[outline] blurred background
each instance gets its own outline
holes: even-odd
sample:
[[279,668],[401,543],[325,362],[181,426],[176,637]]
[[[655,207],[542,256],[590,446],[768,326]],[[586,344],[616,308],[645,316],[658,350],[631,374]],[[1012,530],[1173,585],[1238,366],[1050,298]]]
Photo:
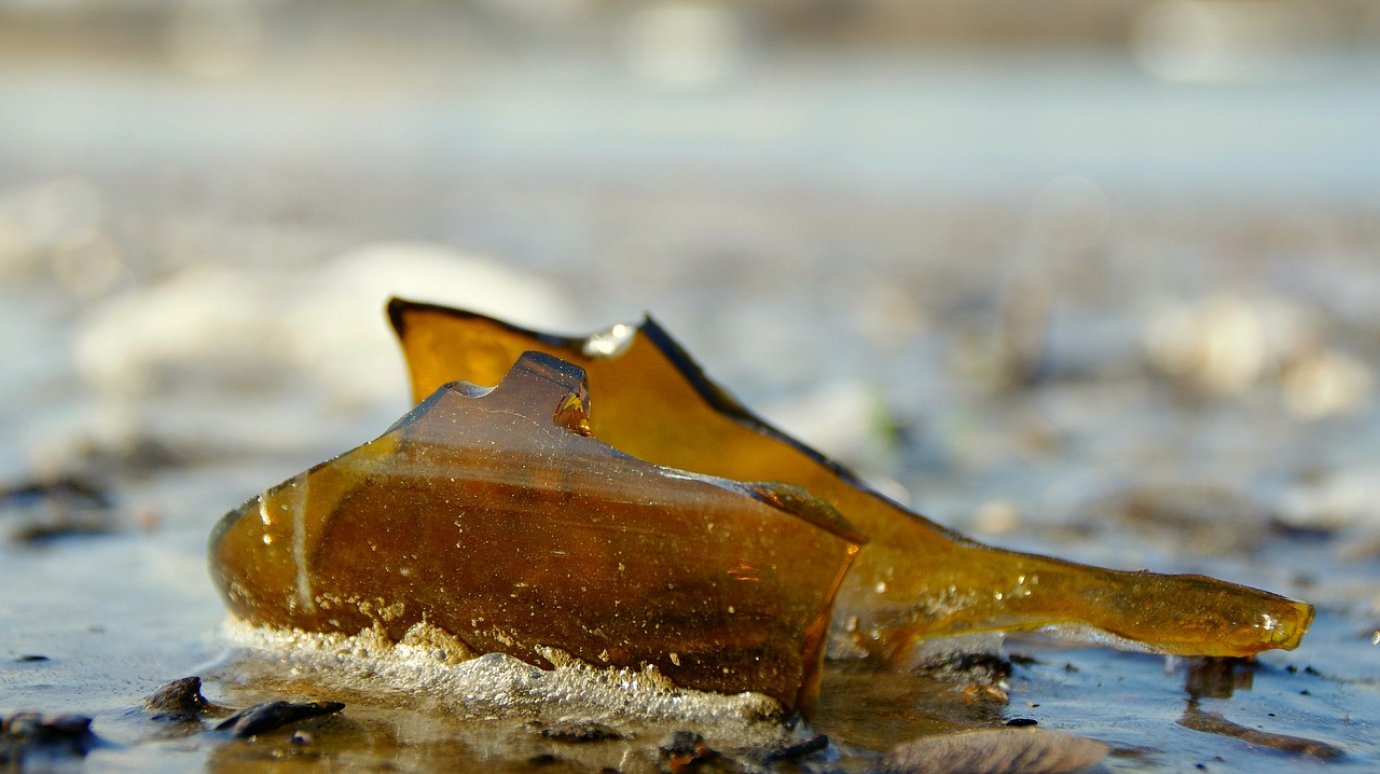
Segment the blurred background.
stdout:
[[[287,450],[295,463],[356,440],[400,414],[406,389],[380,309],[390,293],[475,307],[526,324],[579,333],[652,311],[725,383],[832,452],[890,479],[998,464],[1001,454],[979,442],[990,396],[1046,385],[1150,385],[1145,427],[1117,408],[1118,439],[1167,433],[1157,411],[1187,405],[1257,411],[1305,457],[1271,462],[1279,474],[1322,461],[1341,436],[1372,439],[1369,407],[1380,328],[1380,152],[1380,6],[1368,0],[1163,0],[707,2],[322,2],[3,0],[0,14],[0,358],[6,365],[0,471],[62,465],[73,437],[125,445],[149,434],[171,445]],[[1032,407],[1051,439],[1102,421],[1081,392],[1065,408]],[[1155,462],[1169,476],[1204,470],[1176,436]],[[894,432],[872,446],[858,417],[878,417],[903,433],[910,458],[897,458]],[[1273,448],[1248,442],[1242,469],[1259,471]]]
[[[571,334],[652,313],[720,380],[754,407],[937,519],[1000,543],[1119,566],[1208,572],[1330,605],[1321,642],[1352,649],[1340,671],[1371,669],[1380,609],[1380,416],[1375,401],[1380,325],[1380,4],[1370,0],[774,0],[769,2],[534,0],[364,2],[360,0],[0,0],[0,482],[97,481],[105,504],[10,508],[11,521],[47,521],[91,505],[123,539],[153,541],[154,570],[129,569],[134,600],[164,593],[162,625],[124,612],[175,644],[178,626],[213,627],[221,612],[202,576],[202,541],[216,517],[257,490],[377,434],[407,408],[405,378],[381,309],[390,293],[463,306]],[[68,604],[76,621],[98,614],[55,598],[77,582],[31,556],[34,602],[0,609],[16,621]],[[102,575],[123,564],[124,548],[79,547]],[[13,650],[59,635],[40,626],[11,636]]]

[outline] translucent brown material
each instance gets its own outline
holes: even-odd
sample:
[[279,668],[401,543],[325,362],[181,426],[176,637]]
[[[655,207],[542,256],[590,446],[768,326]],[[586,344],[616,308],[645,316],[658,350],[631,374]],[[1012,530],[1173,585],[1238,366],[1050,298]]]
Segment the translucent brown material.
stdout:
[[651,664],[680,686],[720,692],[761,691],[791,708],[806,708],[816,691],[833,599],[862,538],[830,506],[791,486],[730,481],[658,467],[629,456],[590,436],[588,391],[579,367],[533,352],[518,359],[499,386],[489,390],[466,384],[445,384],[382,436],[271,489],[224,517],[211,539],[211,573],[232,614],[255,624],[352,634],[372,627],[397,641],[422,621],[450,633],[476,652],[501,652],[545,666],[553,648],[592,664],[639,668]]
[[1312,606],[1270,593],[1201,576],[1107,570],[982,545],[910,511],[867,487],[846,469],[763,422],[710,380],[668,334],[649,318],[639,326],[620,326],[586,338],[559,337],[525,330],[483,316],[449,308],[394,300],[388,309],[405,354],[415,396],[424,397],[439,384],[459,378],[482,383],[497,379],[524,351],[544,351],[585,368],[598,404],[589,421],[597,437],[648,462],[734,479],[777,481],[795,485],[830,503],[869,538],[841,590],[835,616],[838,631],[878,659],[903,663],[921,639],[968,633],[1029,631],[1047,628],[1104,635],[1114,644],[1179,655],[1245,656],[1267,649],[1296,647],[1312,619]]

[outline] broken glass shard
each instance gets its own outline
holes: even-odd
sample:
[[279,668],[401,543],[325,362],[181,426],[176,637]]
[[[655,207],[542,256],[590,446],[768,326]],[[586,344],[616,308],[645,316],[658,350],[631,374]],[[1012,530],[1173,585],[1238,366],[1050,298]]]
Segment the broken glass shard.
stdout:
[[637,459],[601,441],[591,425],[590,393],[582,369],[549,355],[531,353],[514,357],[487,389],[464,383],[444,383],[382,436],[264,492],[225,517],[211,538],[211,573],[232,614],[249,623],[319,632],[380,631],[396,643],[419,622],[443,629],[476,652],[502,652],[545,667],[556,651],[597,666],[655,668],[682,687],[728,693],[757,690],[792,708],[808,708],[817,686],[834,597],[863,538],[832,507],[791,485],[745,483],[662,467]]
[[404,350],[416,400],[453,379],[492,384],[525,352],[539,350],[584,368],[598,406],[588,419],[595,435],[618,449],[650,463],[738,480],[775,481],[797,486],[833,506],[869,539],[841,588],[835,615],[835,635],[886,663],[905,663],[917,644],[931,638],[974,633],[1052,630],[1095,637],[1112,645],[1179,655],[1245,656],[1267,649],[1296,647],[1312,619],[1312,606],[1263,591],[1202,576],[1109,570],[985,546],[933,522],[874,491],[845,468],[759,419],[710,378],[659,325],[650,319],[637,326],[621,325],[588,337],[567,337],[529,331],[475,313],[394,299],[388,310]]

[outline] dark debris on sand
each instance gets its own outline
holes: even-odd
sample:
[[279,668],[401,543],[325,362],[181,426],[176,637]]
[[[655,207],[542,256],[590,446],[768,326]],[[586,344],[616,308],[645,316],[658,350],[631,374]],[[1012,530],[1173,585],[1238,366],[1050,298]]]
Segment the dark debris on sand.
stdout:
[[609,726],[597,722],[568,720],[547,724],[534,722],[528,725],[532,730],[543,738],[570,743],[586,743],[626,739],[628,736]]
[[246,738],[270,732],[296,722],[337,713],[345,707],[344,703],[331,701],[319,702],[293,702],[281,700],[274,700],[253,705],[239,711],[215,725],[214,731],[230,733],[235,738]]
[[686,771],[696,765],[718,757],[719,753],[708,746],[700,734],[690,731],[676,731],[668,734],[659,741],[658,748],[670,771],[674,773]]
[[[223,718],[212,727],[211,731],[225,733],[235,738],[247,738],[274,731],[296,722],[339,713],[346,706],[340,702],[330,701],[296,702],[284,700],[275,700],[258,703],[237,711],[210,701],[201,693],[202,682],[200,676],[189,676],[172,680],[144,699],[142,706],[152,720],[177,723],[197,723],[208,718]],[[310,735],[303,735],[303,739],[311,739]],[[293,743],[304,744],[295,738]]]
[[8,531],[9,540],[19,543],[36,544],[67,536],[108,534],[117,530],[109,488],[94,478],[75,475],[64,475],[46,479],[37,478],[0,488],[0,514],[13,517],[16,523]]

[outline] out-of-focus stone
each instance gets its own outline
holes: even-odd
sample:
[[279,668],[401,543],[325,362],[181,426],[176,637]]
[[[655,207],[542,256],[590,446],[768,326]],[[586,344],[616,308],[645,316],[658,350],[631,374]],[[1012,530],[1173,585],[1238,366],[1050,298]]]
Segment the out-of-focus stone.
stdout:
[[1283,370],[1281,386],[1285,405],[1294,415],[1307,419],[1318,419],[1330,416],[1355,412],[1369,403],[1373,384],[1369,369],[1359,359],[1330,349],[1304,355],[1291,363]]
[[91,310],[76,334],[75,359],[78,372],[101,394],[121,400],[138,399],[183,388],[208,396],[227,391],[261,390],[298,382],[324,392],[329,400],[347,405],[393,402],[401,391],[402,375],[396,361],[396,346],[381,321],[384,301],[392,294],[407,293],[438,301],[458,301],[536,324],[560,326],[568,320],[564,301],[552,286],[536,277],[438,245],[422,243],[377,243],[359,248],[323,264],[273,271],[203,264],[189,267],[157,284],[132,291]]
[[1303,528],[1335,530],[1356,527],[1364,529],[1380,530],[1380,465],[1359,465],[1312,478],[1299,484],[1286,492],[1279,502],[1280,520],[1287,525]]
[[1312,338],[1312,323],[1301,310],[1279,299],[1251,299],[1224,293],[1193,303],[1176,303],[1163,306],[1151,315],[1145,324],[1145,343],[1150,361],[1155,367],[1191,389],[1217,395],[1237,395],[1253,387],[1267,374],[1272,363],[1301,347],[1302,342]]

